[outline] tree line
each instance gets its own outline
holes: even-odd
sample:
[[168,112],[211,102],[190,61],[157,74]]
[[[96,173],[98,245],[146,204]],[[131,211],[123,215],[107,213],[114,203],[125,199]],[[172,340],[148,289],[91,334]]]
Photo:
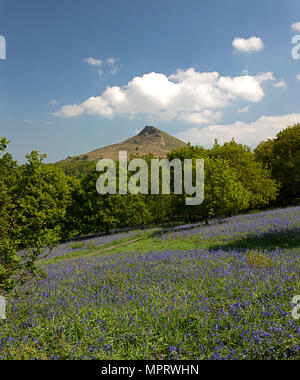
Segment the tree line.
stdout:
[[[50,249],[63,239],[115,229],[134,226],[158,225],[183,222],[184,223],[204,221],[208,224],[210,219],[221,216],[229,216],[255,209],[300,204],[300,123],[279,133],[275,139],[261,142],[253,152],[250,147],[231,141],[221,145],[216,141],[211,149],[191,145],[171,151],[168,156],[168,160],[205,159],[205,201],[199,206],[185,206],[186,194],[156,195],[131,194],[99,195],[96,189],[96,182],[99,175],[94,162],[84,166],[84,174],[80,176],[76,170],[67,169],[68,175],[60,166],[44,164],[45,155],[35,151],[26,156],[27,162],[20,166],[6,150],[9,143],[3,136],[0,141],[0,294],[5,294],[24,282],[40,273],[36,263],[37,259],[46,248]],[[143,157],[149,164],[154,156],[150,154]]]

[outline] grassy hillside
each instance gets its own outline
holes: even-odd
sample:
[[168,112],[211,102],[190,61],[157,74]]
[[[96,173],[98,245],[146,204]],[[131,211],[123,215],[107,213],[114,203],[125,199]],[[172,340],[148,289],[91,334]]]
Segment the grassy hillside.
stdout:
[[91,152],[74,157],[69,157],[54,164],[49,164],[62,168],[67,175],[71,175],[80,178],[89,171],[94,163],[103,158],[117,160],[119,159],[119,151],[128,151],[128,156],[133,155],[138,155],[142,156],[150,153],[159,158],[165,158],[171,150],[185,146],[185,143],[154,127],[145,127],[138,135],[130,138],[120,143],[97,149]]
[[65,174],[79,178],[88,173],[91,169],[93,165],[97,161],[93,161],[86,159],[88,158],[84,156],[82,157],[76,157],[67,159],[54,164],[47,164],[59,167],[65,172]]
[[[133,154],[145,155],[152,152],[156,157],[163,158],[173,149],[179,148],[185,146],[185,143],[154,127],[146,126],[138,135],[130,138],[122,142],[101,148],[97,149],[93,151],[79,156],[80,159],[85,160],[96,161],[102,158],[118,160],[119,156],[119,151],[123,150],[128,152],[128,155]],[[75,158],[70,157],[60,163],[65,163],[69,161],[74,161]]]

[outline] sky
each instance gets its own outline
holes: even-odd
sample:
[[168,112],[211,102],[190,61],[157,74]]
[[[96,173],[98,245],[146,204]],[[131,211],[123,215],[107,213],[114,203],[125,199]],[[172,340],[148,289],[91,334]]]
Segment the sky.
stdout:
[[152,125],[192,144],[211,146],[216,138],[221,142],[234,138],[238,142],[254,147],[262,140],[275,137],[279,131],[300,121],[300,0],[209,0],[50,0],[0,0],[0,89],[0,135],[12,140],[8,150],[21,163],[25,162],[25,155],[36,149],[47,154],[47,162],[53,162],[125,140],[142,130],[145,125]]

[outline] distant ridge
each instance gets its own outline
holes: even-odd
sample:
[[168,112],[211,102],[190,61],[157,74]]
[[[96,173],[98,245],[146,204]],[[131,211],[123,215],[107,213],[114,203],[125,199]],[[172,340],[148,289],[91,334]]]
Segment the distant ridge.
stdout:
[[[157,158],[165,158],[170,151],[174,149],[186,146],[184,142],[168,134],[153,126],[145,126],[143,130],[139,134],[128,139],[122,142],[97,149],[85,154],[78,156],[78,158],[90,161],[96,161],[102,158],[116,160],[119,158],[119,151],[123,150],[128,152],[128,156],[131,154],[145,155],[152,152]],[[74,157],[70,157],[63,162],[74,160]]]

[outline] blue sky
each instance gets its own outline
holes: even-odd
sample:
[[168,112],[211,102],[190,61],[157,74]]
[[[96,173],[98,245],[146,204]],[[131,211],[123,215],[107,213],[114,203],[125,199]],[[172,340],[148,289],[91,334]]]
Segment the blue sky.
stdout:
[[6,38],[6,60],[0,60],[0,135],[12,140],[9,150],[19,162],[24,162],[24,155],[34,149],[46,153],[50,162],[90,151],[96,148],[121,141],[131,136],[146,125],[153,125],[191,143],[210,146],[216,136],[221,142],[235,137],[237,141],[254,146],[262,139],[275,136],[279,130],[300,120],[300,60],[293,59],[291,52],[298,47],[291,43],[293,36],[300,35],[300,0],[239,1],[235,0],[154,0],[150,1],[136,0],[51,0],[0,0],[0,34]]

